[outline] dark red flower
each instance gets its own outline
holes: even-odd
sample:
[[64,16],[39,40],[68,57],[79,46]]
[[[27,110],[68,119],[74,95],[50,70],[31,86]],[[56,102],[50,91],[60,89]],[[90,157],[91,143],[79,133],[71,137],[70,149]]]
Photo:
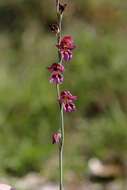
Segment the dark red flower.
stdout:
[[54,63],[49,67],[48,68],[49,72],[51,72],[50,82],[53,83],[57,84],[61,84],[62,83],[64,78],[62,73],[64,72],[64,66],[62,64]]
[[60,42],[59,48],[62,49],[66,49],[73,50],[75,47],[74,42],[71,36],[66,36],[62,38]]
[[54,73],[53,71],[50,79],[50,81],[51,83],[60,84],[62,83],[64,79],[63,75],[59,72],[54,71]]
[[59,101],[62,106],[63,104],[63,108],[65,112],[72,112],[76,110],[75,104],[72,102],[75,101],[77,98],[77,96],[73,96],[69,91],[64,91],[60,93],[60,97]]
[[77,99],[77,96],[73,96],[70,92],[71,91],[62,91],[60,95],[60,99],[62,102],[66,100],[70,102],[71,102]]
[[74,103],[72,102],[73,103],[70,102],[68,103],[63,104],[64,111],[67,112],[72,112],[76,110],[76,107]]
[[66,36],[62,38],[59,45],[58,43],[57,46],[61,54],[62,58],[66,61],[70,61],[72,58],[72,51],[75,47],[74,42],[71,36]]
[[52,136],[52,144],[59,144],[61,140],[61,133],[54,133]]
[[62,64],[54,63],[49,67],[48,68],[48,69],[51,73],[54,72],[54,71],[63,73],[64,71],[64,66]]
[[72,51],[68,49],[69,50],[63,50],[59,51],[61,52],[62,59],[67,62],[68,60],[69,62],[72,58]]

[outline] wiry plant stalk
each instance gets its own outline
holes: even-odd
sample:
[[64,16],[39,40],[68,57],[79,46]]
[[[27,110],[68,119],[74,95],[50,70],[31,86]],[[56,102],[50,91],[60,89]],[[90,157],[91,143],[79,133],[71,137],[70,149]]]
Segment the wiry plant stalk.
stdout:
[[[60,106],[61,111],[60,109],[61,121],[60,131],[61,135],[61,141],[59,145],[59,163],[60,177],[59,186],[59,190],[63,190],[63,155],[64,139],[64,118],[63,109],[63,105]],[[60,14],[59,7],[60,3],[59,0],[56,0],[56,8],[58,20],[58,24],[59,32],[57,34],[57,43],[60,44],[61,38],[62,21],[62,14]],[[57,96],[59,100],[60,98],[60,87],[58,83],[57,85]],[[62,64],[62,57],[60,52],[58,49],[59,64]]]
[[64,141],[64,118],[63,109],[63,105],[61,108],[61,134],[62,134],[61,138],[61,142],[59,146],[59,162],[60,176],[60,180],[59,189],[62,190],[63,190],[63,155]]

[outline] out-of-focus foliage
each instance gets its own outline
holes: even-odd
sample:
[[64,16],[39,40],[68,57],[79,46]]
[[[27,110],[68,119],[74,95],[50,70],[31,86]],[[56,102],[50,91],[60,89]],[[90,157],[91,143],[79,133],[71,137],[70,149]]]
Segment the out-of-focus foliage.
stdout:
[[[51,138],[52,132],[58,128],[59,120],[59,113],[57,108],[55,87],[48,83],[48,78],[49,74],[46,69],[52,62],[56,61],[57,52],[55,46],[56,43],[54,35],[50,33],[48,25],[56,19],[55,14],[55,1],[49,0],[45,1],[35,0],[1,0],[0,3],[0,151],[0,171],[9,174],[19,176],[23,175],[31,171],[41,171],[45,176],[49,176],[54,180],[57,174],[56,163],[56,148],[51,143]],[[126,127],[127,119],[127,42],[126,38],[127,26],[126,1],[114,0],[116,1],[98,0],[78,0],[70,1],[64,19],[63,33],[74,36],[77,47],[74,53],[74,58],[70,63],[66,64],[65,83],[61,88],[70,89],[73,93],[78,95],[77,108],[77,112],[65,116],[66,145],[65,148],[65,172],[72,170],[78,175],[84,174],[86,165],[86,160],[92,156],[97,156],[103,159],[111,155],[116,154],[124,159],[126,158],[127,142],[127,129]],[[47,171],[47,167],[52,169]]]

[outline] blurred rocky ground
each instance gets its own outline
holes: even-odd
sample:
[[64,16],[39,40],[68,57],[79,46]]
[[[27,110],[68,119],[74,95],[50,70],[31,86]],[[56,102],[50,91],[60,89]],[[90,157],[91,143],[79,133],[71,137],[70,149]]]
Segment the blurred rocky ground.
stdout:
[[[11,178],[11,180],[6,178],[1,178],[0,180],[2,183],[6,183],[8,184],[10,183],[14,185],[12,186],[16,188],[16,190],[58,190],[59,188],[57,184],[52,182],[48,182],[46,179],[39,175],[35,173],[32,173],[27,175],[22,178],[18,179]],[[85,180],[85,178],[83,183],[83,180],[80,184],[80,182],[75,183],[77,182],[74,181],[66,185],[65,188],[67,190],[126,190],[127,182],[125,179],[123,180],[120,179],[115,181],[111,183],[106,184],[92,183],[88,180]]]

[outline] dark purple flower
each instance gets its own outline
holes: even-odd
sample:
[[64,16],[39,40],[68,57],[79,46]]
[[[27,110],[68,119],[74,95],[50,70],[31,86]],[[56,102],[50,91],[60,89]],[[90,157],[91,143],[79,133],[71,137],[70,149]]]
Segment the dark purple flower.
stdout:
[[60,51],[62,58],[63,59],[65,59],[63,60],[67,62],[70,61],[72,58],[72,51],[68,49],[69,50],[62,50]]
[[67,112],[72,112],[76,110],[76,107],[74,103],[73,102],[71,103],[70,101],[69,103],[63,104],[64,111]]
[[59,45],[58,43],[57,46],[60,52],[62,57],[64,60],[65,61],[70,61],[72,58],[72,51],[75,47],[74,42],[71,36],[66,36],[62,38]]
[[64,91],[60,93],[60,97],[59,101],[62,106],[63,104],[63,108],[65,112],[72,112],[76,110],[75,104],[72,102],[75,101],[77,98],[77,96],[73,96],[69,91]]
[[51,83],[60,84],[62,83],[64,79],[63,75],[59,72],[53,71],[55,72],[52,72],[50,80]]
[[49,67],[48,68],[49,72],[51,72],[50,82],[53,83],[57,84],[61,84],[62,83],[64,78],[63,79],[63,74],[62,74],[64,71],[64,66],[62,64],[54,63]]
[[59,45],[58,45],[60,49],[66,49],[73,50],[75,47],[74,42],[71,36],[64,36],[61,40]]
[[54,63],[49,67],[48,68],[49,72],[51,72],[51,73],[55,71],[58,72],[56,71],[63,73],[64,71],[64,66],[62,64]]
[[54,133],[52,136],[52,144],[59,144],[61,140],[61,133]]
[[62,102],[66,100],[70,102],[71,102],[77,99],[77,96],[73,96],[70,92],[71,91],[62,91],[60,95],[60,101]]

